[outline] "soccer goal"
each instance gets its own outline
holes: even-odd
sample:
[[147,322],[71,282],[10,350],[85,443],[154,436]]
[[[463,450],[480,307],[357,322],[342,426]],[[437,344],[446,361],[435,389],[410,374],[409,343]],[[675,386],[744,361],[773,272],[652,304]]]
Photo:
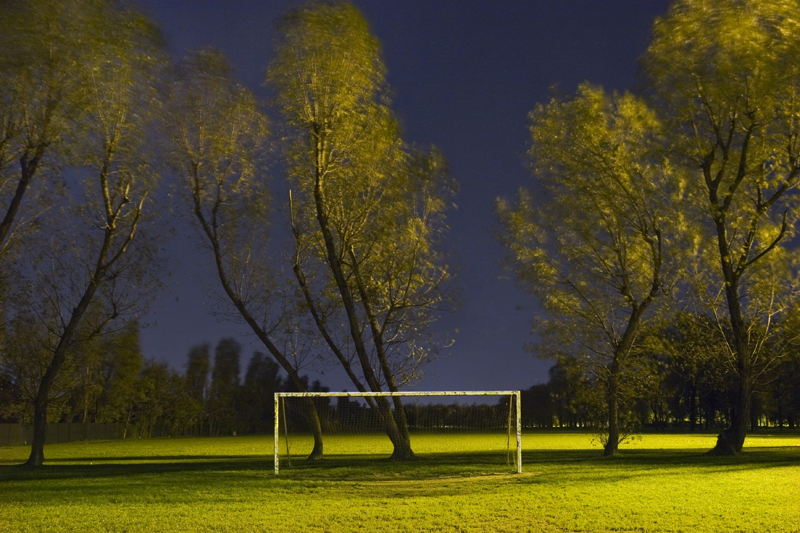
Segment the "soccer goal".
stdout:
[[312,418],[320,421],[325,457],[348,458],[384,458],[392,454],[392,445],[386,433],[386,418],[376,406],[380,403],[387,405],[395,420],[399,420],[395,396],[400,398],[413,452],[418,457],[455,458],[459,461],[483,461],[493,464],[505,464],[518,473],[522,473],[520,391],[434,391],[430,392],[306,392],[302,393],[280,392],[274,395],[274,465],[276,475],[282,466],[291,466],[292,459],[298,460],[306,457],[313,447]]

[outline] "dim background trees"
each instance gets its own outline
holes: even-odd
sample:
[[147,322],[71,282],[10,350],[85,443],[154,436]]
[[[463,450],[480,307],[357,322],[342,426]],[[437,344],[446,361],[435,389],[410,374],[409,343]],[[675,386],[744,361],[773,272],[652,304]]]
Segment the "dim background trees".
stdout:
[[242,431],[246,433],[269,433],[274,431],[274,393],[282,391],[287,385],[281,375],[279,365],[266,355],[259,352],[254,352],[248,364],[240,392],[238,408],[240,413]]
[[[665,329],[654,328],[647,331],[649,349],[642,359],[650,368],[649,387],[632,390],[623,408],[625,416],[636,422],[637,427],[644,431],[718,431],[730,425],[736,397],[736,374],[730,371],[724,341],[713,316],[682,313],[669,320]],[[562,358],[551,368],[549,381],[522,391],[523,423],[526,427],[546,427],[591,429],[600,433],[605,431],[605,420],[597,415],[604,407],[602,399],[597,393],[597,383],[586,378],[574,358]],[[748,421],[748,431],[797,429],[800,424],[800,376],[797,372],[799,351],[795,348],[766,374],[761,377],[759,386],[754,389],[753,404]],[[785,330],[774,335],[775,342],[793,342],[794,333]]]

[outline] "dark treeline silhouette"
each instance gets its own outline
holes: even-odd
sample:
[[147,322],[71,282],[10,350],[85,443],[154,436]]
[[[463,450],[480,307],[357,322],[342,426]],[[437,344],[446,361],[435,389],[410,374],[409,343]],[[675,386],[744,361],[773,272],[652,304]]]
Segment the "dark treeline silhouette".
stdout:
[[[197,345],[189,351],[185,375],[173,370],[167,364],[144,359],[139,348],[138,328],[134,325],[99,342],[86,343],[74,349],[57,385],[58,396],[52,401],[47,422],[119,423],[125,426],[124,435],[141,437],[223,435],[272,432],[274,425],[274,393],[278,391],[296,391],[292,383],[280,374],[278,364],[260,352],[255,352],[250,359],[242,380],[240,376],[241,345],[232,338],[221,339],[212,353],[208,344]],[[29,385],[36,381],[41,370],[34,360],[21,354],[19,358],[9,357],[0,367],[0,421],[30,425],[33,417],[33,388]],[[314,391],[328,391],[316,380],[306,389]]]
[[[680,312],[669,325],[648,333],[651,348],[636,360],[638,386],[625,399],[623,413],[627,433],[640,429],[718,430],[729,425],[735,397],[735,377],[729,368],[730,362],[725,353],[724,339],[711,318]],[[550,370],[548,383],[535,385],[522,392],[522,418],[524,427],[553,428],[582,428],[604,430],[606,424],[601,386],[585,372],[579,359],[563,355]],[[800,353],[796,350],[788,356],[777,358],[773,364],[764,368],[754,392],[749,424],[751,431],[764,427],[796,429],[800,424]],[[767,345],[766,350],[779,348]]]
[[[509,400],[505,397],[493,404],[472,403],[468,404],[449,403],[406,402],[403,406],[410,432],[429,431],[506,431],[509,426]],[[313,399],[324,433],[379,433],[384,430],[380,414],[358,398],[340,397],[331,398],[326,397]],[[285,411],[289,432],[309,432],[304,405],[295,398],[286,398],[285,403]],[[326,388],[319,386],[319,382],[315,382],[309,390],[327,392]]]
[[[98,342],[84,343],[73,350],[57,387],[58,396],[52,403],[48,415],[48,422],[117,423],[125,425],[124,435],[141,437],[214,436],[271,433],[274,429],[274,392],[298,392],[298,387],[282,373],[278,364],[270,357],[256,350],[241,373],[242,346],[232,338],[224,338],[213,347],[207,343],[194,346],[188,352],[185,373],[177,372],[166,364],[145,359],[140,351],[138,326],[133,325]],[[508,397],[493,404],[453,404],[421,402],[409,402],[403,407],[410,430],[466,430],[477,431],[504,430],[508,427],[509,411]],[[19,358],[9,357],[0,368],[0,422],[31,423],[33,415],[33,388],[28,385],[37,381],[40,369],[31,358],[20,354]],[[379,413],[360,399],[343,397],[320,397],[312,400],[325,433],[381,432],[385,427]],[[308,405],[297,398],[289,398],[283,406],[290,432],[308,432]],[[303,391],[330,392],[320,381],[302,376]]]

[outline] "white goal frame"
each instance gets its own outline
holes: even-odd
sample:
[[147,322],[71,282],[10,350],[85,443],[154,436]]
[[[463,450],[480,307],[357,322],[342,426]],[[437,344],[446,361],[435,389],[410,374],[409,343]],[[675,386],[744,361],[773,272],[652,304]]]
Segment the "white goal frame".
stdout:
[[521,411],[521,391],[432,391],[410,392],[274,392],[274,466],[275,474],[279,475],[279,440],[280,418],[280,399],[292,397],[402,397],[467,396],[507,396],[516,401],[516,446],[515,465],[517,473],[522,473],[522,434]]

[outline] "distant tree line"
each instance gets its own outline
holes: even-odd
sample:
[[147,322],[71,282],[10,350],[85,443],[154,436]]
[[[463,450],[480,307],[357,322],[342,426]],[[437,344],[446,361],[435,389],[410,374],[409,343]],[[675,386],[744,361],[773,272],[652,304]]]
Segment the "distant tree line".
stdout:
[[[620,412],[624,435],[640,429],[718,430],[730,424],[735,398],[735,375],[729,371],[723,336],[715,327],[713,317],[688,313],[678,313],[667,326],[650,330],[646,341],[647,349],[638,354],[630,363],[636,370],[636,386],[626,391]],[[584,428],[604,431],[607,426],[607,412],[601,384],[587,370],[585,361],[573,356],[562,356],[550,370],[548,383],[533,386],[522,392],[522,414],[524,427],[557,428]],[[763,427],[795,429],[800,426],[800,349],[795,349],[769,367],[759,379],[760,386],[754,390],[748,424],[751,432]]]
[[[125,435],[152,436],[223,435],[272,432],[274,425],[274,391],[297,391],[290,381],[281,376],[278,364],[258,351],[250,358],[242,381],[240,374],[241,345],[232,338],[221,339],[212,354],[208,343],[193,347],[189,352],[185,375],[177,372],[166,364],[144,359],[139,348],[137,324],[131,322],[120,332],[73,347],[53,388],[56,393],[48,411],[48,422],[118,423],[125,425]],[[13,352],[0,363],[0,421],[32,424],[36,383],[42,371],[41,363],[22,347]],[[307,390],[328,391],[317,381],[308,385],[308,377],[303,377]]]
[[[405,417],[410,431],[454,431],[458,430],[475,431],[505,431],[509,426],[509,401],[507,397],[495,403],[477,403],[411,402],[404,402],[403,407]],[[359,398],[349,397],[317,397],[312,400],[324,433],[358,433],[381,432],[383,428],[380,414]],[[308,421],[306,406],[295,398],[287,398],[282,409],[286,414],[288,432],[307,432],[311,430]],[[512,427],[516,423],[514,418],[511,423]]]

